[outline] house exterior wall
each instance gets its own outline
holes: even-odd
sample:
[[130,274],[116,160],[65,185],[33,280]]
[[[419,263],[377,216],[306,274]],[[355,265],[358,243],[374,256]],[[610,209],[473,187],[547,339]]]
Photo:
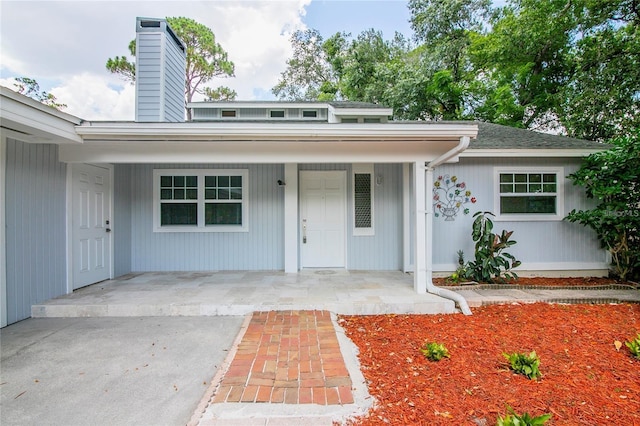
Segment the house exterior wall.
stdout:
[[62,295],[66,293],[66,185],[67,165],[58,161],[58,146],[49,144],[31,144],[8,138],[6,149],[5,211],[7,316],[8,325],[31,316],[31,305]]
[[[173,164],[137,164],[127,166],[130,170],[130,206],[118,202],[117,210],[129,208],[131,212],[131,271],[138,272],[144,271],[223,270],[282,270],[284,263],[283,253],[284,249],[283,231],[284,221],[284,196],[282,188],[277,186],[277,180],[283,177],[283,165],[261,165],[223,164],[215,165]],[[247,169],[249,174],[249,191],[248,232],[153,232],[153,169],[213,169]],[[116,180],[127,180],[119,176]],[[122,215],[122,211],[115,214]]]
[[[435,178],[445,175],[456,176],[459,182],[464,182],[477,202],[465,204],[470,210],[468,216],[459,211],[454,221],[445,221],[443,217],[434,217],[434,271],[453,271],[457,265],[457,250],[463,250],[467,261],[474,259],[474,244],[471,238],[472,216],[477,211],[494,211],[494,167],[563,167],[564,177],[577,170],[581,164],[581,159],[551,158],[538,159],[508,158],[462,158],[459,163],[442,165],[435,170]],[[504,229],[514,231],[512,239],[518,242],[508,251],[524,263],[517,270],[571,270],[606,269],[606,253],[601,249],[595,233],[581,225],[561,220],[537,221],[512,221],[494,220],[494,232],[499,233]],[[563,179],[564,196],[564,216],[572,210],[589,208],[589,202],[584,195],[584,188],[573,185],[569,179]],[[432,188],[427,190],[431,196]]]
[[[284,164],[259,165],[223,164],[216,165],[172,164],[136,164],[132,165],[116,165],[114,181],[114,222],[115,276],[131,272],[189,270],[284,270],[284,190],[276,184],[284,175]],[[190,169],[249,169],[249,232],[153,232],[153,169]],[[374,175],[382,177],[382,183],[374,187],[375,234],[371,236],[353,236],[353,206],[350,164],[300,164],[298,170],[346,170],[348,218],[347,239],[347,265],[350,270],[398,270],[402,268],[402,166],[398,164],[375,164]]]

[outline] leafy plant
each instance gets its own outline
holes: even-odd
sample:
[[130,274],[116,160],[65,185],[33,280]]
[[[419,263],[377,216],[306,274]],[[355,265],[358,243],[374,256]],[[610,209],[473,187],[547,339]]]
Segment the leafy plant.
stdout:
[[439,361],[443,358],[449,358],[450,355],[446,347],[442,344],[434,342],[426,342],[420,350],[420,351],[425,357],[431,361]]
[[612,272],[622,280],[640,276],[640,129],[636,129],[632,136],[612,140],[613,148],[589,155],[584,161],[580,169],[567,177],[575,184],[584,186],[587,197],[598,201],[597,206],[590,210],[572,211],[566,216],[567,221],[579,223],[594,230],[603,247],[610,252],[612,260]]
[[509,414],[504,417],[499,416],[497,422],[497,426],[541,426],[545,424],[551,418],[551,414],[545,414],[535,417],[530,416],[527,412],[521,415],[516,414],[511,407],[508,407]]
[[452,282],[458,284],[464,280],[467,276],[467,271],[464,260],[464,253],[461,249],[457,251],[458,261],[458,266],[455,272],[452,273],[447,279],[447,281]]
[[490,212],[478,212],[474,214],[475,219],[472,226],[472,238],[475,243],[475,261],[471,261],[466,266],[465,271],[466,278],[476,280],[474,281],[492,283],[498,281],[503,281],[502,274],[507,279],[516,279],[518,275],[510,270],[517,267],[522,263],[512,255],[504,251],[508,248],[516,244],[516,241],[509,240],[514,232],[505,230],[499,235],[493,233],[493,223],[489,217],[494,215]]
[[640,334],[638,334],[638,336],[633,340],[625,342],[626,345],[629,349],[631,353],[635,358],[640,359]]
[[503,353],[503,355],[509,362],[512,370],[517,373],[523,375],[532,380],[535,380],[542,376],[539,370],[540,360],[535,351],[533,351],[528,355],[521,353],[513,353],[511,354]]

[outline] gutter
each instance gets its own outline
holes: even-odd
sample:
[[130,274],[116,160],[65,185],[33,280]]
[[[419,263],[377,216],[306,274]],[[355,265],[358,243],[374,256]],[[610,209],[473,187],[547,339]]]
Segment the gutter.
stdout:
[[[453,291],[435,286],[432,279],[433,273],[433,208],[425,208],[426,230],[426,277],[426,288],[427,292],[452,300],[457,303],[464,315],[471,315],[472,313],[466,300],[462,295]],[[460,138],[460,143],[454,148],[428,163],[426,163],[426,186],[427,190],[433,187],[434,181],[434,168],[453,159],[457,160],[457,156],[469,147],[470,139],[467,135]]]

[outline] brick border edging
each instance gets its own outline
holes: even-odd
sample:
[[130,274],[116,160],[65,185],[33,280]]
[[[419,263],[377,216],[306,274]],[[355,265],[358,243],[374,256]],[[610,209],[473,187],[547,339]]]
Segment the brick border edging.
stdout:
[[497,300],[491,301],[483,300],[480,306],[485,306],[509,304],[531,304],[536,303],[559,304],[640,304],[640,301],[636,300],[622,300],[618,298],[597,298],[568,298],[546,299],[513,300]]
[[211,380],[210,384],[197,406],[191,418],[186,426],[198,426],[211,402],[216,392],[220,385],[225,374],[229,368],[236,354],[238,347],[244,336],[252,319],[253,313],[246,314],[240,329],[229,350],[224,360],[217,370],[215,375]]
[[511,290],[515,289],[528,290],[640,290],[640,287],[629,284],[613,284],[589,286],[551,286],[533,285],[501,284],[470,284],[468,285],[458,285],[452,286],[442,285],[438,285],[438,287],[450,290],[483,290],[487,289],[492,290]]

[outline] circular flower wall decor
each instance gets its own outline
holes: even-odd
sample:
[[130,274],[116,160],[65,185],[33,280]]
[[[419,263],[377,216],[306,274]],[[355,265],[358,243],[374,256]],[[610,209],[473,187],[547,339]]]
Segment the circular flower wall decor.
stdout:
[[471,196],[471,191],[467,189],[465,182],[459,182],[456,176],[443,175],[438,177],[434,183],[433,194],[433,201],[435,217],[443,216],[446,221],[454,221],[457,214],[461,209],[466,216],[470,212],[469,208],[464,207],[465,204],[472,203],[476,203],[476,198]]

